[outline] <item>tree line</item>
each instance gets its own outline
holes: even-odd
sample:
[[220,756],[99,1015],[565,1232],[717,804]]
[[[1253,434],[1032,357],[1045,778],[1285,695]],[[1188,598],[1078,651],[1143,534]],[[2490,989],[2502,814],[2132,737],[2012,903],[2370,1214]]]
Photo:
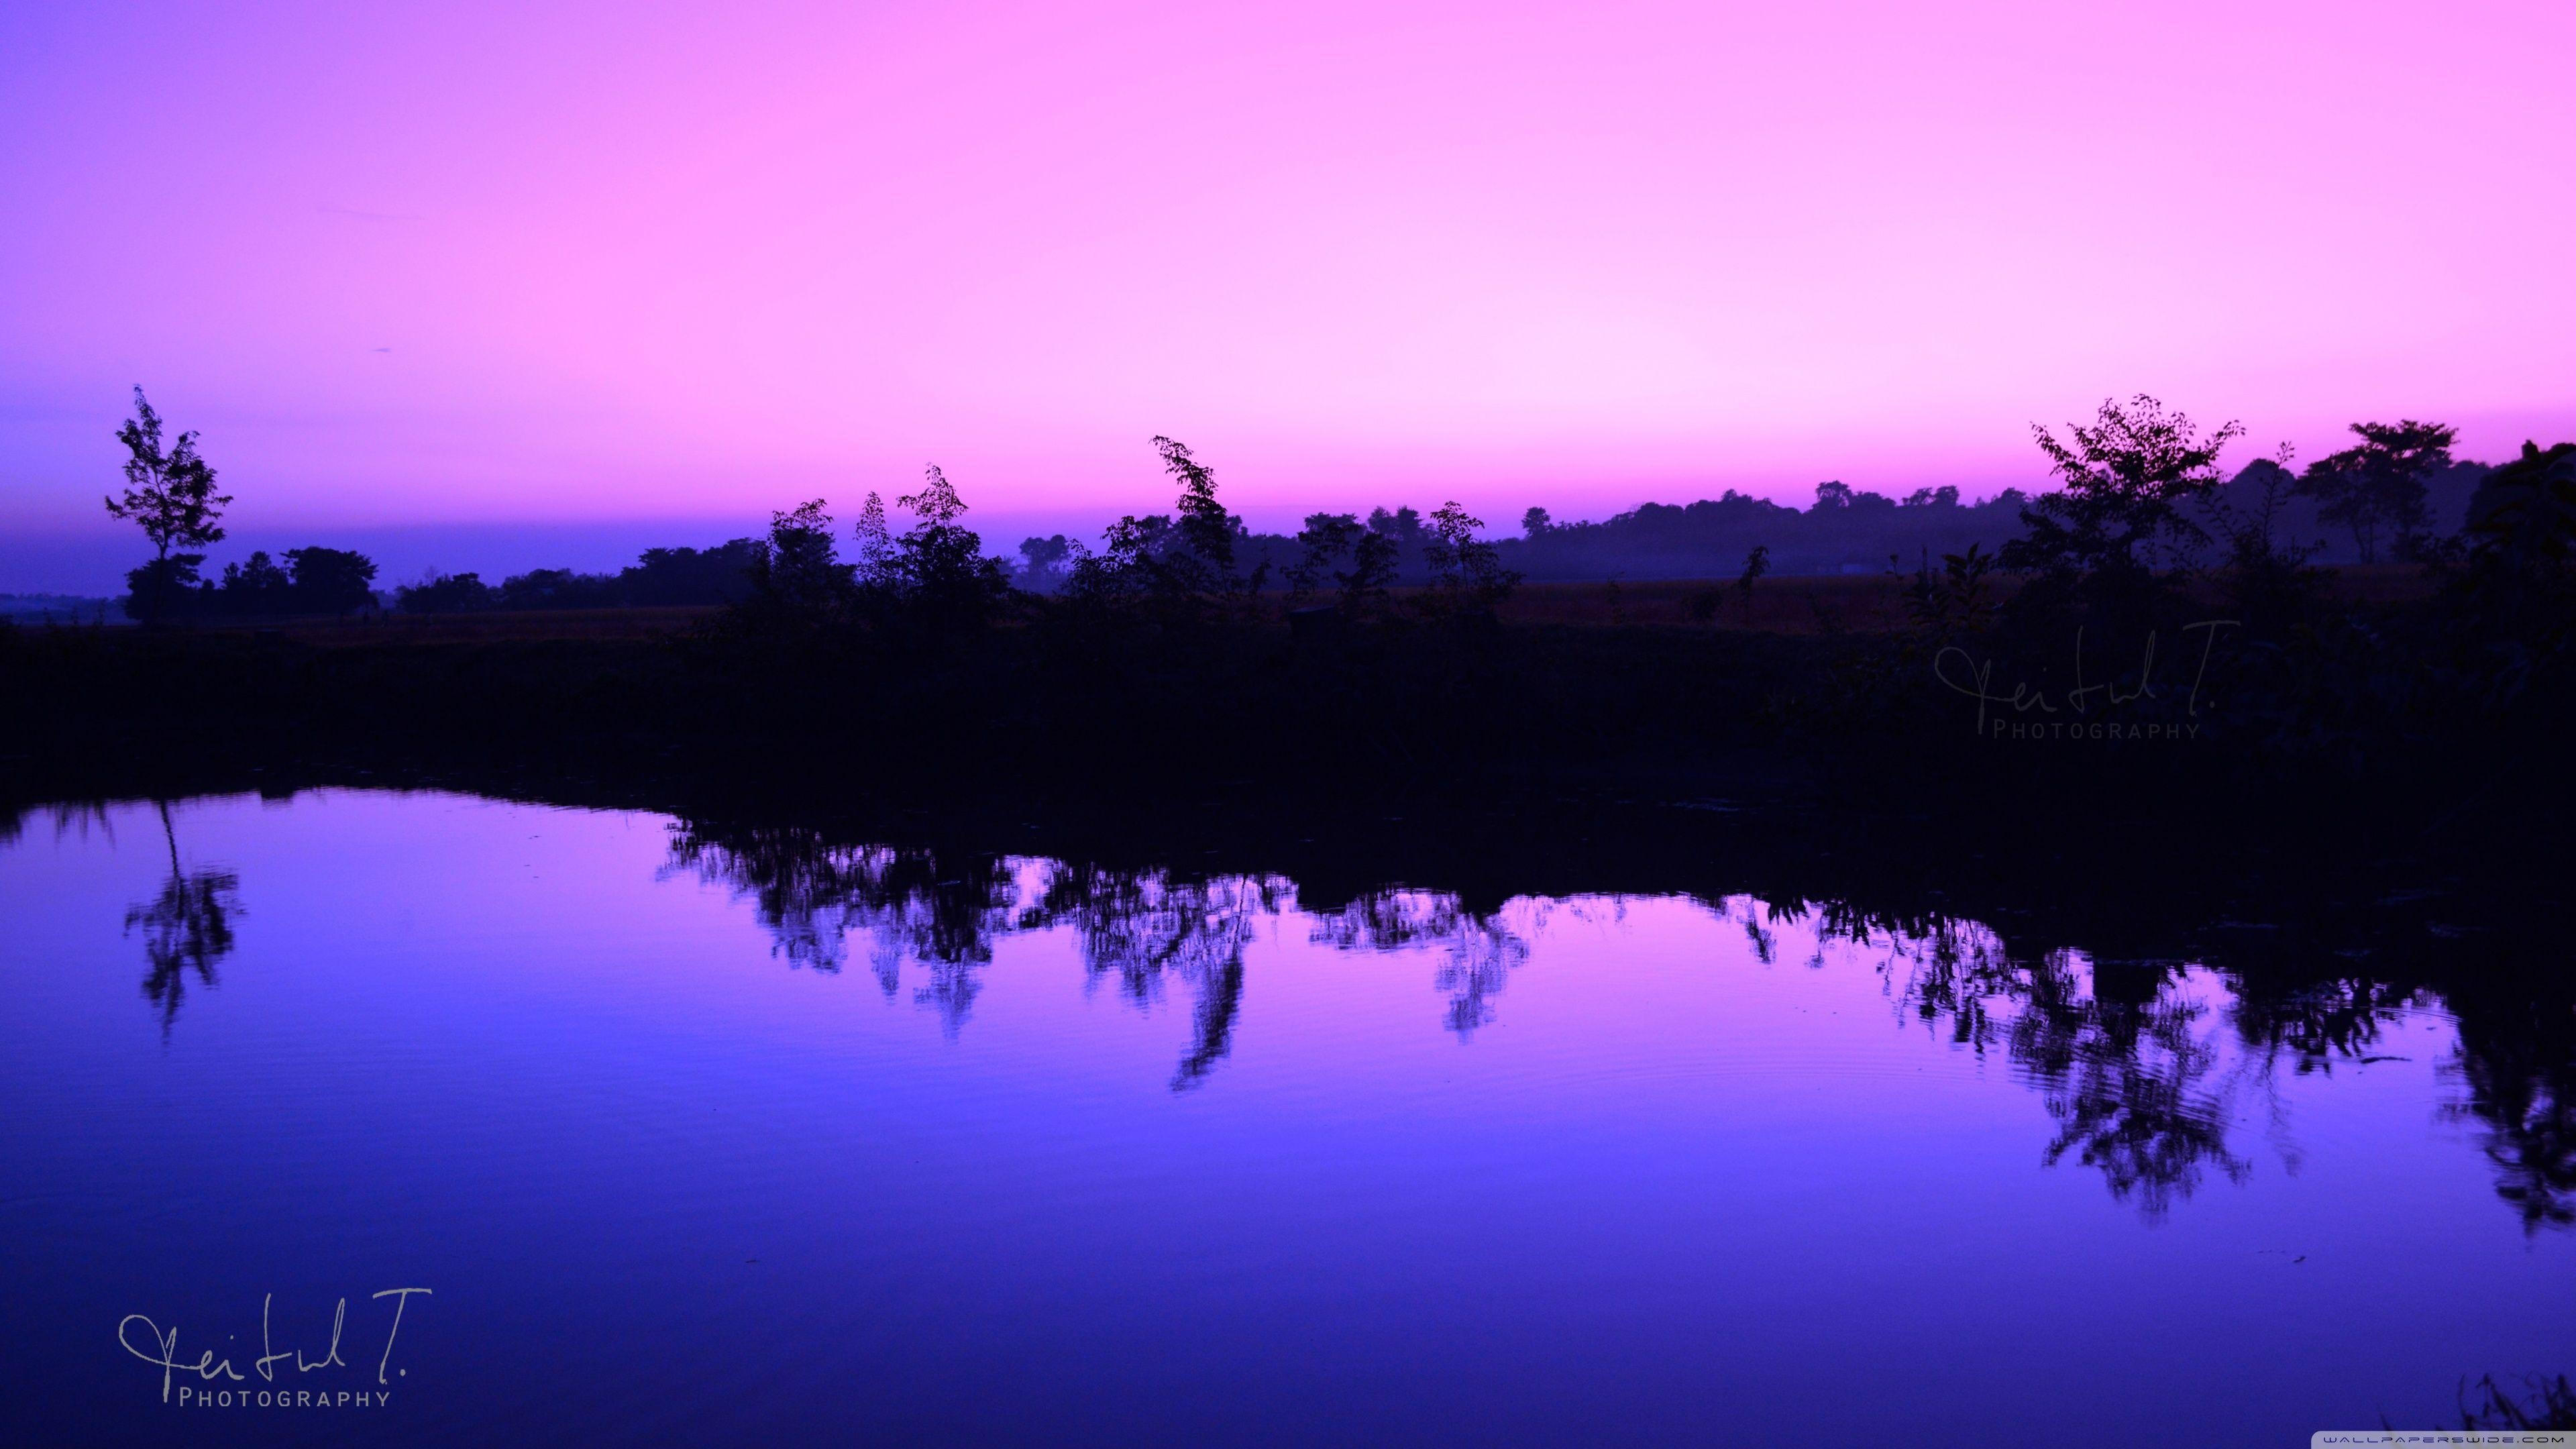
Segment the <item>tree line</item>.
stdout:
[[2294,471],[2286,451],[2223,475],[2217,456],[2243,432],[2233,423],[2204,439],[2182,473],[2156,482],[2097,489],[2079,458],[2088,430],[2117,445],[2149,447],[2160,409],[2145,397],[2106,411],[2065,443],[2038,429],[2041,448],[2064,487],[2035,497],[2013,488],[1970,501],[1955,487],[1921,488],[1902,500],[1828,480],[1803,510],[1733,491],[1684,506],[1648,503],[1600,522],[1556,522],[1543,507],[1525,511],[1519,537],[1485,538],[1484,525],[1453,500],[1426,515],[1411,506],[1309,515],[1295,534],[1256,533],[1218,501],[1213,470],[1175,439],[1156,437],[1154,448],[1180,493],[1172,513],[1122,516],[1094,547],[1061,534],[1023,539],[1014,558],[986,557],[980,536],[958,523],[967,505],[934,466],[922,490],[896,501],[916,517],[909,532],[889,532],[883,500],[871,494],[850,538],[857,555],[845,561],[824,499],[776,515],[767,538],[738,538],[707,548],[653,548],[616,574],[540,568],[489,583],[478,572],[436,573],[379,593],[376,563],[356,551],[312,547],[254,555],[205,578],[206,548],[223,539],[224,495],[193,431],[171,438],[139,386],[133,416],[118,432],[127,487],[105,507],[142,528],[154,556],[127,574],[127,613],[138,620],[332,614],[389,606],[416,613],[734,604],[846,594],[852,612],[966,619],[986,616],[1015,594],[1099,607],[1238,608],[1265,592],[1310,605],[1328,594],[1345,614],[1385,613],[1397,588],[1422,591],[1437,611],[1490,606],[1521,580],[1736,576],[1742,588],[1766,573],[1903,571],[1907,561],[1952,557],[2023,573],[2049,557],[2092,568],[2170,568],[2258,517],[2270,547],[2295,552],[2302,562],[2438,562],[2464,538],[2473,499],[2496,469],[2454,458],[2455,428],[2416,420],[2353,423],[2354,444]]

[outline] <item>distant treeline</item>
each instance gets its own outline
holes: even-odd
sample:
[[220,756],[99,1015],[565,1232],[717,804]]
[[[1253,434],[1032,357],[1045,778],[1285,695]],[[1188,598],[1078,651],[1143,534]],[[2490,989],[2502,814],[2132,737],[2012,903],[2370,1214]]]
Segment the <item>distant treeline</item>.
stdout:
[[[1981,547],[1990,556],[2025,531],[2023,516],[2034,497],[2013,487],[1981,500],[1964,500],[1956,487],[1924,488],[1901,499],[1828,481],[1804,510],[1733,491],[1686,505],[1647,503],[1602,521],[1558,522],[1536,507],[1521,518],[1522,536],[1491,540],[1498,566],[1527,581],[1733,579],[1758,547],[1771,574],[1912,573],[1920,562]],[[2350,564],[2413,556],[2408,541],[2456,537],[2490,465],[2443,458],[2422,470],[2420,500],[2398,498],[2379,508],[2334,493],[2314,467],[2300,475],[2271,459],[2255,460],[2214,489],[2203,507],[2213,513],[2248,514],[2271,500],[2275,536],[2315,564]],[[540,570],[488,585],[476,574],[438,576],[395,592],[397,606],[412,612],[719,604],[742,599],[762,540],[738,539],[707,549],[654,549],[619,574]],[[1235,558],[1273,589],[1289,589],[1318,536],[1368,537],[1390,546],[1388,584],[1427,587],[1442,578],[1443,541],[1436,521],[1410,505],[1358,513],[1311,515],[1300,535],[1256,532],[1233,520]],[[1085,550],[1067,534],[1025,538],[1005,565],[1012,586],[1042,595],[1063,592]]]
[[408,613],[447,613],[494,609],[522,610],[721,605],[738,601],[750,592],[752,571],[762,546],[758,539],[741,538],[704,549],[685,547],[647,549],[635,564],[615,573],[579,573],[569,569],[542,569],[504,578],[497,586],[485,583],[477,572],[433,576],[393,591],[395,605]]
[[[1411,506],[1311,515],[1297,534],[1256,533],[1216,502],[1211,472],[1175,442],[1157,438],[1168,469],[1187,486],[1176,513],[1125,516],[1103,533],[1099,550],[1061,534],[1023,539],[1014,558],[983,559],[980,539],[941,516],[918,542],[972,553],[936,560],[944,589],[973,573],[977,592],[1090,597],[1339,592],[1345,603],[1367,603],[1395,586],[1474,595],[1488,603],[1524,580],[1733,579],[1748,590],[1762,574],[1910,573],[1957,555],[2017,565],[2004,554],[2065,502],[2065,494],[2007,490],[1969,501],[1954,487],[1922,488],[1901,499],[1826,481],[1803,510],[1732,491],[1683,506],[1649,503],[1602,521],[1557,522],[1537,506],[1521,515],[1519,537],[1492,538],[1454,500],[1427,514]],[[414,613],[742,604],[774,577],[792,577],[820,544],[829,517],[817,499],[785,533],[697,548],[654,548],[616,574],[544,568],[487,583],[479,572],[440,573],[379,593],[376,562],[357,552],[312,546],[225,565],[219,580],[200,576],[204,547],[223,538],[224,496],[190,432],[165,447],[162,423],[137,388],[135,417],[118,435],[129,451],[127,492],[107,509],[142,526],[157,555],[129,574],[125,613],[138,620],[330,614],[391,607]],[[2193,545],[2214,543],[2259,516],[2267,548],[2301,564],[2432,560],[2457,544],[2476,495],[2494,469],[2451,457],[2454,428],[2410,421],[2353,424],[2358,444],[2291,471],[2288,450],[2221,477],[2214,458],[2243,431],[2231,423],[2210,438],[2189,479],[2152,481],[2160,509],[2149,530],[2174,548],[2157,567],[2188,566]],[[878,506],[860,521],[861,558],[845,570],[889,588],[903,582],[897,551]],[[789,563],[785,575],[764,573],[773,558]]]

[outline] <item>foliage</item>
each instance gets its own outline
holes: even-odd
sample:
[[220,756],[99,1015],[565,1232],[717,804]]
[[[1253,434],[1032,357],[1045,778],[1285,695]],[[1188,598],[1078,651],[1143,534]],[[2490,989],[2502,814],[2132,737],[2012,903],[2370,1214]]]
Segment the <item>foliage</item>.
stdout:
[[498,592],[483,582],[475,571],[456,574],[431,574],[417,584],[399,587],[396,591],[397,607],[407,613],[437,614],[481,611],[496,608],[501,600]]
[[1238,567],[1239,550],[1248,533],[1240,519],[1227,511],[1217,497],[1214,471],[1176,440],[1158,434],[1152,442],[1167,471],[1181,486],[1174,515],[1125,515],[1106,530],[1099,555],[1075,549],[1066,592],[1081,603],[1098,608],[1148,604],[1161,618],[1176,622],[1245,611],[1266,582],[1270,566],[1266,559],[1246,574]]
[[[2464,1431],[2539,1431],[2576,1429],[2576,1388],[2564,1374],[2552,1378],[2536,1375],[2525,1377],[2522,1395],[2510,1393],[2489,1374],[2473,1385],[2463,1384],[2460,1394]],[[2476,1409],[2469,1406],[2469,1390],[2476,1389],[2482,1398]]]
[[2034,576],[2015,601],[2016,611],[2030,616],[2077,605],[2131,624],[2141,621],[2165,592],[2156,570],[2187,562],[2190,550],[2209,539],[2185,507],[2219,485],[2218,456],[2244,429],[2233,420],[2202,436],[2185,414],[2167,412],[2156,398],[2140,393],[2127,406],[2106,398],[2091,426],[2070,423],[2065,441],[2038,424],[2033,435],[2064,487],[2037,499],[2019,513],[2026,532],[2003,546],[2000,566]]
[[751,603],[769,613],[810,621],[837,613],[847,599],[852,581],[852,567],[839,561],[826,502],[818,497],[791,510],[774,512],[768,536],[753,564]]
[[2413,557],[2421,547],[2427,524],[2427,480],[2450,467],[2456,428],[2407,419],[2397,424],[2353,423],[2349,430],[2364,440],[2358,445],[2314,461],[2300,477],[2297,492],[2318,500],[2320,519],[2350,530],[2363,563],[2375,562],[2383,529],[2396,540],[2399,557]]
[[1739,599],[1749,613],[1751,601],[1757,581],[1771,571],[1770,551],[1767,545],[1756,543],[1748,552],[1735,586]]
[[1993,613],[1988,581],[1996,560],[1973,543],[1965,552],[1944,554],[1940,570],[1932,569],[1927,550],[1904,592],[1911,623],[1938,639],[1985,630]]
[[[1963,502],[1956,487],[1920,488],[1901,498],[1828,482],[1812,507],[1802,509],[1728,490],[1723,496],[1680,505],[1649,502],[1601,521],[1550,521],[1540,533],[1496,541],[1502,563],[1530,580],[1595,581],[1615,571],[1634,579],[1723,578],[1755,545],[1766,548],[1773,573],[1841,572],[1854,563],[1929,550],[1935,557],[1979,543],[1991,553],[2019,530],[2017,515],[2029,500],[2011,488],[1980,502]],[[1419,573],[1408,553],[1406,577]]]
[[265,551],[255,551],[245,563],[226,565],[217,588],[217,607],[223,613],[272,615],[289,612],[292,581],[286,570],[274,563]]
[[918,520],[895,544],[891,559],[879,564],[870,580],[877,598],[933,630],[981,627],[1010,590],[1002,561],[983,556],[980,536],[958,523],[968,507],[937,465],[927,465],[922,491],[897,500]]
[[1018,587],[1036,593],[1052,593],[1062,588],[1068,579],[1076,547],[1064,534],[1059,533],[1045,538],[1031,537],[1023,540],[1019,547],[1021,562],[1015,572]]
[[2458,615],[2460,632],[2481,644],[2493,690],[2500,698],[2519,694],[2543,663],[2566,653],[2576,632],[2576,441],[2542,449],[2527,440],[2519,457],[2491,473],[2472,501],[2458,566],[2447,566],[2446,596]]
[[499,606],[513,610],[592,609],[718,605],[735,602],[750,593],[752,575],[763,541],[743,537],[710,548],[658,547],[644,550],[637,562],[614,574],[584,573],[569,569],[541,569],[507,577],[499,588]]
[[2560,443],[2544,451],[2527,440],[2518,459],[2494,471],[2474,499],[2465,531],[2473,557],[2520,576],[2533,578],[2564,573],[2576,558],[2576,443]]
[[1335,577],[1335,566],[1350,557],[1355,544],[1366,531],[1355,515],[1320,513],[1309,515],[1295,539],[1303,551],[1299,561],[1287,568],[1285,577],[1290,586],[1292,601],[1301,601],[1315,593],[1327,579]]
[[2212,490],[2200,498],[2201,509],[2224,548],[2223,580],[2227,598],[2241,622],[2259,635],[2270,635],[2300,619],[2313,604],[2322,582],[2321,572],[2308,563],[2316,548],[2289,539],[2280,525],[2284,506],[2294,487],[2287,466],[2293,455],[2287,443],[2253,481],[2250,500],[2231,500],[2224,490]]
[[1450,500],[1432,514],[1431,538],[1424,551],[1432,572],[1433,592],[1428,597],[1440,608],[1453,613],[1472,603],[1489,608],[1506,598],[1521,576],[1501,566],[1495,546],[1474,536],[1484,523],[1468,514],[1457,500]]
[[2183,511],[2184,504],[2219,484],[2217,460],[2224,447],[2242,434],[2242,424],[2230,421],[2203,438],[2184,413],[2166,413],[2158,399],[2140,393],[2126,406],[2106,398],[2093,425],[2070,424],[2066,441],[2044,426],[2033,425],[2035,439],[2063,484],[2063,490],[2042,496],[2020,513],[2029,534],[2006,545],[2000,557],[2004,567],[2026,571],[2141,572],[2180,548],[2206,541],[2206,535]]
[[378,571],[374,561],[357,552],[312,546],[286,551],[290,595],[295,611],[341,615],[375,605],[373,583]]
[[204,556],[195,554],[175,554],[148,561],[124,574],[128,593],[121,604],[127,616],[147,624],[184,616],[207,589],[197,573]]
[[215,493],[216,473],[198,452],[196,432],[182,432],[165,451],[163,421],[138,386],[133,389],[136,413],[115,435],[128,454],[122,470],[128,485],[121,496],[103,500],[109,515],[138,523],[156,550],[152,563],[129,574],[130,613],[145,620],[160,620],[179,603],[182,591],[194,585],[203,549],[225,537],[218,519],[232,496]]

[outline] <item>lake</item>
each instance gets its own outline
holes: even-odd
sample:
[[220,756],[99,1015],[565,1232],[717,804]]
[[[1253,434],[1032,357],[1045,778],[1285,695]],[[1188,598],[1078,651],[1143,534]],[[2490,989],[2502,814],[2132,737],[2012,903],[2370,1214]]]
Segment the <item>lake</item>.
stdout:
[[1123,867],[432,793],[329,790],[37,810],[0,849],[0,1143],[12,1438],[24,1443],[585,1442],[2304,1444],[2315,1429],[2458,1424],[2465,1383],[2576,1370],[2576,1136],[2566,991],[2454,987],[2356,952],[2256,974],[2224,958],[2097,962],[2078,948],[2029,953],[1991,920],[1884,918],[1850,902],[1649,893],[1471,899],[1401,878],[1316,898],[1283,873]]

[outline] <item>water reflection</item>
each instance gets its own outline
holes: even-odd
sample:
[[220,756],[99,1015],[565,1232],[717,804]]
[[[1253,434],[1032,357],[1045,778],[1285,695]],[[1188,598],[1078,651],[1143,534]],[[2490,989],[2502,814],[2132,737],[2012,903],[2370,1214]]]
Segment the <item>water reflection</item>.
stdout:
[[2459,1047],[2450,1071],[2466,1090],[2453,1115],[2479,1128],[2482,1150],[2496,1171],[2499,1195],[2518,1212],[2527,1232],[2576,1225],[2576,1008],[2563,995],[2535,1002],[2510,994],[2496,996],[2463,994],[2452,1002],[2459,1021]]
[[2017,960],[1994,933],[1973,923],[1953,921],[1882,922],[1829,906],[1816,912],[1821,934],[1882,948],[1881,970],[1900,1012],[1980,1058],[1999,1054],[2016,1076],[2038,1090],[2058,1129],[2041,1154],[2051,1166],[2071,1157],[2101,1174],[2112,1194],[2154,1219],[2197,1190],[2209,1174],[2242,1182],[2251,1167],[2228,1143],[2240,1082],[2223,1071],[2211,998],[2220,993],[2203,974],[2162,965],[2090,962],[2068,950]]
[[240,912],[236,874],[213,868],[190,873],[182,868],[168,802],[155,801],[168,852],[169,876],[154,899],[129,906],[124,925],[129,936],[140,926],[149,968],[142,986],[145,997],[158,1009],[163,1036],[168,1038],[186,992],[190,975],[209,989],[217,984],[217,964],[235,948],[232,920]]
[[[2112,1196],[2155,1219],[2210,1185],[2245,1181],[2255,1164],[2236,1134],[2271,1123],[2273,1148],[2295,1168],[2282,1094],[2285,1082],[2406,1059],[2392,1032],[2410,1013],[2445,1012],[2457,1025],[2442,1072],[2458,1093],[2448,1113],[2475,1136],[2499,1194],[2529,1232],[2576,1226],[2576,992],[2557,973],[2510,961],[2415,976],[2328,956],[2329,972],[2304,976],[2281,964],[2099,960],[2070,949],[2015,950],[1989,926],[1948,916],[1877,912],[1851,901],[1739,896],[1694,898],[1763,967],[1788,958],[1818,969],[1839,953],[1873,966],[1897,1018],[1949,1049],[1994,1062],[2037,1095],[2053,1124],[2038,1157],[2098,1174]],[[1530,896],[1479,906],[1460,893],[1388,886],[1315,901],[1284,875],[1124,868],[981,851],[852,843],[812,828],[685,818],[671,824],[663,877],[693,877],[747,900],[777,955],[796,968],[840,974],[856,960],[889,999],[906,994],[953,1038],[969,1025],[998,941],[1021,934],[1064,932],[1091,984],[1144,1011],[1183,999],[1191,1030],[1167,1084],[1182,1093],[1215,1081],[1244,1029],[1248,949],[1284,925],[1330,950],[1427,961],[1441,1025],[1465,1042],[1497,1018],[1506,989],[1558,912],[1590,909]],[[231,870],[185,868],[168,804],[155,803],[168,868],[157,894],[126,909],[125,932],[141,936],[147,967],[143,988],[166,1037],[191,986],[212,987],[234,946],[240,882]],[[102,808],[55,809],[56,832],[110,823]],[[0,844],[23,829],[23,816],[0,821]]]
[[967,1021],[996,937],[1020,928],[1018,875],[1002,857],[982,854],[953,855],[833,843],[814,830],[786,827],[717,827],[681,822],[673,826],[667,875],[689,872],[747,898],[774,939],[773,951],[796,965],[837,973],[846,964],[851,936],[867,942],[867,964],[884,994],[899,992],[901,967],[909,960],[927,968],[931,980],[916,992],[916,1000],[935,1011],[951,1036]]
[[1445,957],[1435,974],[1435,986],[1447,997],[1446,1027],[1464,1038],[1493,1020],[1496,998],[1503,990],[1511,971],[1526,961],[1531,951],[1527,941],[1500,922],[1497,914],[1469,911],[1457,895],[1389,889],[1364,895],[1335,912],[1318,914],[1309,939],[1342,950],[1396,951],[1437,947]]
[[[2074,950],[2015,953],[1987,926],[1940,916],[1876,913],[1850,901],[1745,898],[1701,903],[1740,927],[1756,961],[1773,964],[1784,928],[1812,936],[1811,968],[1824,966],[1829,945],[1873,953],[1897,1011],[1954,1048],[1997,1060],[2038,1093],[2056,1127],[2040,1157],[2097,1171],[2113,1196],[2156,1219],[2212,1181],[2244,1182],[2253,1166],[2230,1132],[2250,1116],[2279,1120],[2278,1074],[2304,1075],[2383,1062],[2382,1036],[2403,1014],[2435,1004],[2423,987],[2359,975],[2301,982],[2183,962],[2093,960]],[[1176,1092],[1204,1084],[1231,1050],[1245,995],[1245,952],[1263,922],[1297,912],[1311,942],[1344,952],[1433,953],[1444,1027],[1465,1039],[1494,1020],[1499,998],[1547,919],[1538,905],[1516,926],[1505,909],[1474,910],[1458,894],[1396,887],[1363,892],[1336,906],[1298,901],[1296,883],[1273,875],[1199,877],[1003,856],[834,844],[816,830],[674,825],[668,871],[691,872],[749,898],[781,957],[837,971],[858,936],[882,989],[894,995],[907,962],[928,973],[915,995],[952,1034],[964,1025],[997,936],[1070,928],[1089,976],[1143,1009],[1161,1002],[1174,982],[1192,996],[1193,1039],[1170,1080]],[[2530,1228],[2576,1225],[2576,1094],[2568,1091],[2576,1051],[2564,1003],[2451,1001],[2460,1018],[2458,1116],[2479,1128],[2502,1195]]]
[[1045,867],[1045,885],[1022,919],[1023,928],[1073,927],[1089,981],[1113,981],[1122,995],[1142,1008],[1160,1000],[1167,980],[1182,981],[1193,994],[1193,1043],[1176,1068],[1171,1085],[1176,1092],[1199,1086],[1230,1051],[1244,988],[1244,953],[1260,920],[1280,914],[1289,889],[1282,879],[1239,876],[1193,881],[1158,872],[1125,872],[1094,868]]

